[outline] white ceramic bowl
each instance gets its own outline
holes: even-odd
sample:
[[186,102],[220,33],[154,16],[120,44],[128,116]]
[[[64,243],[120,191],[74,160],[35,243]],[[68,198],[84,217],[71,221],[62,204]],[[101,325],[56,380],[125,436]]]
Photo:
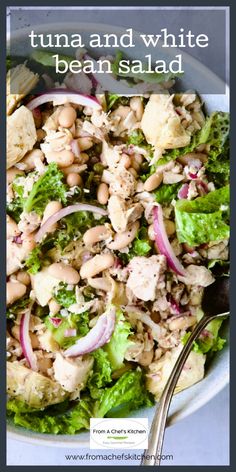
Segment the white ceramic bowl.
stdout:
[[[228,344],[224,349],[216,354],[209,364],[204,379],[197,384],[181,392],[174,397],[171,404],[169,416],[169,425],[191,414],[207,403],[210,400],[228,384],[229,380],[229,348]],[[89,446],[89,432],[84,432],[73,436],[61,435],[40,434],[16,426],[10,422],[8,424],[8,434],[10,438],[28,443],[58,447],[69,447],[80,448]],[[120,33],[121,29],[117,27],[103,25],[91,24],[68,23],[67,25],[61,24],[49,24],[42,26],[34,26],[35,32],[42,33],[63,31],[68,34],[72,32],[81,32],[84,38],[91,33],[112,32]],[[210,112],[216,110],[229,111],[229,92],[227,86],[225,95],[201,95],[206,104],[207,111]],[[211,83],[216,86],[220,84],[220,79],[207,68],[198,61],[187,54],[182,52],[186,64],[187,62],[192,76],[196,75],[201,67],[203,77],[210,77]],[[130,417],[148,417],[150,426],[154,412],[154,408],[146,408],[131,413]],[[31,28],[17,31],[11,38],[11,43],[22,41],[26,32],[30,32]],[[26,55],[29,49],[26,41],[22,43],[22,54]],[[182,80],[185,90],[189,90],[188,78],[184,76]],[[227,337],[227,324],[224,329]],[[99,50],[100,55],[104,52]]]

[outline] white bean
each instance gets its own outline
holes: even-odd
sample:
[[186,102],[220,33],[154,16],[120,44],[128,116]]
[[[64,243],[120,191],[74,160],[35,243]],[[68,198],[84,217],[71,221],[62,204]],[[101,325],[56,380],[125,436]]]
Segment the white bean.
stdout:
[[166,219],[164,222],[165,227],[167,235],[170,236],[171,236],[175,233],[176,229],[175,224],[173,221]]
[[66,167],[68,168],[63,168],[62,170],[65,176],[66,176],[71,173],[80,173],[87,169],[87,165],[85,164],[71,164],[73,165]]
[[28,285],[30,284],[31,280],[29,274],[25,271],[19,271],[16,276],[16,279],[21,283],[22,283],[27,286]]
[[154,226],[152,223],[148,228],[148,236],[151,241],[155,241],[155,235]]
[[73,285],[78,283],[80,279],[79,273],[72,267],[64,263],[53,263],[50,267],[49,265],[48,271],[49,275],[58,279],[65,283],[69,284],[73,284]]
[[182,165],[188,165],[189,161],[190,161],[193,159],[198,159],[202,162],[205,163],[207,160],[208,159],[207,154],[203,153],[200,153],[192,152],[179,157],[178,160]]
[[154,353],[153,349],[149,350],[151,351],[143,351],[139,357],[138,359],[138,363],[143,366],[148,366],[152,361]]
[[139,172],[140,166],[140,165],[135,159],[135,155],[133,155],[132,158],[132,168],[137,172]]
[[26,292],[26,286],[23,284],[17,281],[16,282],[10,281],[11,282],[7,282],[6,299],[7,297],[7,305],[9,305],[13,303],[17,300],[21,298]]
[[135,159],[138,164],[141,165],[143,161],[143,156],[141,154],[137,153],[135,153],[134,156]]
[[161,173],[156,173],[154,174],[153,174],[145,181],[144,186],[144,190],[150,192],[156,189],[161,183],[163,179],[163,174]]
[[54,315],[58,313],[59,312],[61,307],[59,303],[56,300],[52,299],[49,302],[49,309],[50,313]]
[[[47,220],[49,218],[56,213],[61,210],[62,206],[62,204],[58,201],[52,201],[48,203],[44,211],[43,218],[41,224],[41,225],[45,223]],[[56,231],[57,226],[56,222],[55,224],[51,225],[47,231],[48,233]]]
[[71,187],[78,186],[82,187],[83,185],[83,181],[80,175],[74,172],[67,174],[67,180],[66,178],[67,184]]
[[16,236],[20,234],[17,223],[8,215],[7,216],[7,238],[15,237]]
[[97,255],[95,256],[91,259],[87,261],[81,266],[80,273],[82,279],[93,277],[103,271],[113,266],[114,262],[114,258],[112,254],[100,254],[102,255]]
[[[35,349],[39,348],[40,346],[39,340],[36,334],[31,332],[29,334],[31,342],[32,348]],[[20,341],[20,326],[18,325],[14,325],[11,330],[11,332],[13,336],[16,340]]]
[[25,155],[25,156],[20,162],[26,165],[25,170],[31,170],[35,169],[35,159],[40,159],[42,163],[44,159],[44,156],[43,152],[39,149],[34,149],[30,151]]
[[110,232],[108,228],[104,225],[99,225],[89,229],[85,232],[83,236],[83,240],[86,246],[92,245],[98,242],[106,239],[110,236]]
[[106,183],[102,183],[98,186],[97,193],[97,199],[100,204],[105,205],[107,204],[109,196],[109,191],[108,187]]
[[74,123],[76,119],[77,115],[76,116],[76,111],[73,107],[69,106],[65,106],[61,111],[58,117],[58,122],[60,126],[66,128],[70,128]]
[[36,132],[37,138],[37,142],[39,142],[43,141],[44,137],[45,137],[46,133],[43,129],[37,129]]
[[137,171],[132,167],[131,168],[130,166],[129,171],[137,180],[138,175]]
[[89,159],[89,157],[87,153],[81,152],[79,158],[79,162],[80,160],[81,164],[85,164]]
[[37,333],[34,333],[30,332],[29,335],[30,335],[31,343],[33,349],[36,349],[40,347],[40,343],[37,335],[35,334]]
[[17,175],[24,175],[24,172],[15,167],[11,167],[11,168],[7,170],[7,184],[8,184],[12,183]]
[[116,117],[117,116],[124,120],[128,115],[130,112],[130,108],[129,106],[125,106],[121,105],[116,109],[115,108],[114,112],[112,112],[112,117]]
[[14,325],[11,330],[12,335],[15,339],[19,341],[20,339],[20,326],[18,325]]
[[178,330],[186,329],[192,326],[196,323],[196,317],[194,316],[180,316],[182,317],[178,317],[170,321],[169,326],[169,328],[171,331]]
[[141,121],[141,119],[143,115],[144,110],[143,105],[143,103],[140,97],[132,97],[130,101],[130,107],[135,113],[138,121]]
[[23,233],[21,237],[22,239],[22,246],[24,249],[24,251],[25,255],[26,255],[32,251],[35,248],[36,244],[33,233],[29,234],[31,235],[26,235],[26,237]]
[[127,170],[131,165],[131,159],[127,154],[123,153],[122,153],[120,161],[120,164],[124,166]]
[[88,278],[88,284],[92,287],[97,290],[101,290],[107,292],[109,292],[111,289],[111,285],[109,282],[109,281],[102,277],[98,277],[96,278]]
[[82,138],[78,138],[78,141],[79,147],[81,151],[85,151],[89,149],[93,146],[93,140],[89,137],[80,137]]
[[37,359],[37,363],[39,368],[39,371],[43,373],[41,374],[47,374],[49,368],[50,369],[52,366],[52,359],[50,358],[42,357]]
[[130,244],[135,238],[138,230],[139,228],[139,223],[140,222],[136,221],[129,230],[126,231],[121,233],[116,233],[112,242],[107,243],[107,247],[112,250],[119,250],[124,248]]
[[65,149],[61,151],[53,151],[47,152],[46,157],[48,163],[54,162],[58,163],[57,164],[60,168],[64,168],[72,165],[74,161],[74,156],[73,152]]

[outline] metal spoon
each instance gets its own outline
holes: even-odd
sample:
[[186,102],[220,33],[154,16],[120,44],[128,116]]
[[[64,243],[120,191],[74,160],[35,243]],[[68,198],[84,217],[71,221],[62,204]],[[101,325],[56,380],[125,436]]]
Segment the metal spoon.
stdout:
[[140,465],[151,466],[156,465],[160,465],[163,442],[168,412],[171,400],[177,383],[185,363],[191,351],[193,343],[199,336],[209,322],[216,318],[227,316],[229,315],[229,277],[219,277],[214,283],[205,289],[202,302],[202,308],[205,314],[199,321],[181,352],[178,358],[165,387],[155,413],[152,424],[149,436],[149,447],[144,452],[143,458]]

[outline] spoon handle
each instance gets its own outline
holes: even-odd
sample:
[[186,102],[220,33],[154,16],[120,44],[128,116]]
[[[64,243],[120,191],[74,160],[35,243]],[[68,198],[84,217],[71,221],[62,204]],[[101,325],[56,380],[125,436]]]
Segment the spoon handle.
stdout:
[[212,316],[203,316],[198,323],[191,334],[187,342],[183,348],[176,362],[165,387],[158,405],[156,409],[149,435],[149,442],[148,440],[149,447],[144,452],[143,458],[140,465],[149,466],[160,465],[162,449],[167,417],[170,404],[175,388],[185,363],[191,351],[193,342],[195,341],[209,322],[218,317],[227,316],[229,313],[224,313]]

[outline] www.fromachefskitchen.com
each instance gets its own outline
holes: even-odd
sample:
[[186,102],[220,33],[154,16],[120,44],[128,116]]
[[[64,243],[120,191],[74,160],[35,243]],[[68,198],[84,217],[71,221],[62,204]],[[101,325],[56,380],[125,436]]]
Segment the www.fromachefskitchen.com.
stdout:
[[[65,459],[68,461],[78,461],[78,462],[86,460],[97,461],[97,460],[104,461],[111,461],[118,460],[116,461],[131,460],[139,460],[143,459],[144,454],[130,453],[124,453],[118,454],[114,453],[104,454],[93,454],[88,453],[84,454],[71,454],[65,455]],[[161,461],[173,461],[175,457],[171,454],[164,454],[156,456],[156,459],[161,459]],[[151,455],[147,455],[145,458],[150,459],[154,457]]]

